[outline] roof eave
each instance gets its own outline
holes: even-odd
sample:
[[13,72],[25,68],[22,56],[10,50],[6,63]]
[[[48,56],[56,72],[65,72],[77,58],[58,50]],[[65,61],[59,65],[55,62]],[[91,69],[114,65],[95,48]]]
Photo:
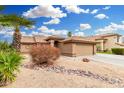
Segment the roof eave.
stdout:
[[63,43],[79,43],[92,44],[97,44],[99,42],[90,41],[86,41],[74,40],[65,40],[67,41],[63,41]]

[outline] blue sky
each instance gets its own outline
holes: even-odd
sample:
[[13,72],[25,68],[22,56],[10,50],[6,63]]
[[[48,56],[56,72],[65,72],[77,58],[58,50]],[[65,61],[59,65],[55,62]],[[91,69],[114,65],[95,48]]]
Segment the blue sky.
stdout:
[[[71,6],[63,6],[59,5],[55,6],[46,6],[24,5],[19,5],[13,6],[15,5],[8,5],[10,6],[5,6],[5,10],[1,11],[0,13],[3,14],[15,14],[26,17],[27,18],[36,22],[32,28],[30,30],[29,28],[21,27],[20,31],[21,31],[23,35],[57,35],[64,36],[70,31],[74,34],[72,35],[83,36],[87,36],[99,34],[112,33],[118,33],[124,35],[124,6],[114,6],[98,5],[85,5],[75,6],[77,5]],[[1,29],[0,34],[0,39],[2,39],[6,40],[10,38],[12,34],[12,28],[8,28],[10,29],[7,33],[7,29]]]

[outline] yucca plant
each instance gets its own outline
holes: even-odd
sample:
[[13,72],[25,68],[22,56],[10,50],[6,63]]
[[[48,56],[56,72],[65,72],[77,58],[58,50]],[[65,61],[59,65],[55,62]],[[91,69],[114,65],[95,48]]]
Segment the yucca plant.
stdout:
[[0,51],[0,84],[1,86],[6,85],[9,83],[13,82],[15,80],[16,74],[19,70],[19,66],[21,65],[21,61],[23,58],[20,54],[16,52],[11,52],[13,51],[10,52]]
[[7,52],[12,51],[16,51],[13,47],[12,45],[7,42],[4,42],[0,41],[0,51],[6,51]]

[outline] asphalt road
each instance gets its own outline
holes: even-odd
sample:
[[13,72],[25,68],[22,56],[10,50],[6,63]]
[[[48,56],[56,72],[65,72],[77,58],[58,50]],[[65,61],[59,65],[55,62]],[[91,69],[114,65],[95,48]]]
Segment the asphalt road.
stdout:
[[119,55],[105,54],[97,54],[95,55],[90,57],[89,59],[93,60],[97,62],[102,62],[111,64],[124,67],[124,56]]

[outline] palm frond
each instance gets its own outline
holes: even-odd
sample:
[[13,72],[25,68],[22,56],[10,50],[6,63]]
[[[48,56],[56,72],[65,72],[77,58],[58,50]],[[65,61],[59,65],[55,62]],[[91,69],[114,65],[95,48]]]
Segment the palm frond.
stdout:
[[16,14],[13,14],[9,15],[2,15],[0,18],[0,24],[4,26],[7,26],[5,25],[9,26],[18,27],[16,26],[21,27],[19,26],[31,27],[35,22],[27,19],[23,17],[15,15]]
[[2,11],[5,7],[2,5],[0,5],[0,11]]

